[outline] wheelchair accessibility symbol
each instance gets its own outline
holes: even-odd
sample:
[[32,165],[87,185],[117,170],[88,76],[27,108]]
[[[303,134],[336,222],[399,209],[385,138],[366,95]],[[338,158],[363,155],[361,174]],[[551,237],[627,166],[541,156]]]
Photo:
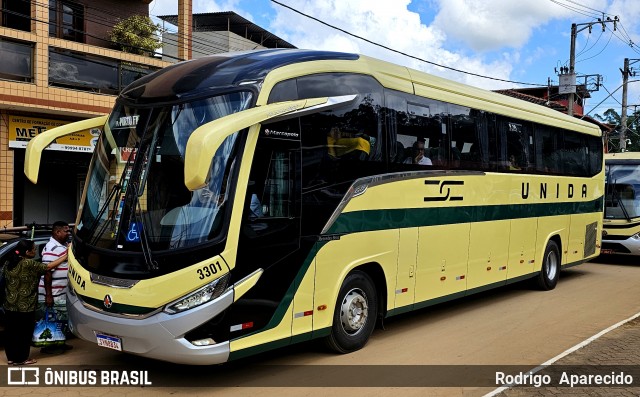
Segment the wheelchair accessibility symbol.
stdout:
[[138,242],[140,241],[140,237],[141,223],[139,222],[132,222],[126,236],[126,241],[129,242]]

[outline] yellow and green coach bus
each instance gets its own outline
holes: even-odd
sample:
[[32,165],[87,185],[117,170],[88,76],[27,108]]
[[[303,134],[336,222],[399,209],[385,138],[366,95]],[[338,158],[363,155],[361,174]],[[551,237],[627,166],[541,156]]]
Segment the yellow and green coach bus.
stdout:
[[105,347],[162,360],[191,364],[214,364],[310,339],[325,338],[330,347],[345,354],[365,346],[378,320],[524,279],[533,279],[544,291],[555,288],[561,270],[584,262],[600,253],[604,183],[602,139],[598,127],[540,106],[357,54],[303,50],[263,50],[217,55],[176,64],[134,82],[120,93],[111,115],[53,129],[32,140],[27,150],[25,173],[35,184],[41,151],[56,138],[83,129],[100,130],[75,226],[70,261],[68,301],[70,326],[76,335]]
[[605,201],[602,244],[601,254],[640,255],[640,152],[625,152],[623,153],[611,153],[605,154]]

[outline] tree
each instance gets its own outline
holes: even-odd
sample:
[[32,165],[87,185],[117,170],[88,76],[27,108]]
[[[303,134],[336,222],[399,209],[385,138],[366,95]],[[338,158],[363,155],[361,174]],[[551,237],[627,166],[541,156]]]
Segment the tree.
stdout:
[[154,24],[150,17],[142,15],[133,15],[117,23],[109,34],[110,39],[114,42],[119,45],[121,50],[125,52],[142,55],[152,53],[163,45],[157,38],[157,33],[162,31],[160,24]]
[[[637,110],[627,116],[627,127],[625,133],[626,139],[628,139],[627,146],[627,151],[640,151],[640,111]],[[610,152],[617,152],[619,147],[618,142],[621,126],[621,116],[613,109],[609,109],[604,112],[602,116],[598,114],[594,115],[594,118],[611,125],[614,125],[616,131],[610,137],[610,141],[614,139],[614,144],[615,148]]]

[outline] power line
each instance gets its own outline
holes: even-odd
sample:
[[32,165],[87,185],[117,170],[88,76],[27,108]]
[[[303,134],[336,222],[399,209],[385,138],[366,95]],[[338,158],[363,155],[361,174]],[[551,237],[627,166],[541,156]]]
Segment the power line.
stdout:
[[437,63],[400,51],[350,32],[346,30],[330,24],[317,18],[302,12],[294,8],[275,0],[269,0],[292,11],[326,26],[371,44],[390,51],[416,60],[439,67],[461,73],[477,77],[516,84],[542,87],[546,87],[548,84],[539,84],[523,82],[497,78],[483,75],[458,69]]
[[[616,31],[612,30],[611,29],[607,27],[607,28],[611,30],[613,35],[617,38],[623,43],[630,46],[633,51],[639,54],[640,54],[640,51],[635,44],[627,34],[627,39],[620,37],[617,33],[616,35]],[[626,29],[624,33],[623,35],[626,35]]]
[[553,3],[559,6],[582,15],[595,19],[599,17],[602,14],[597,14],[591,13],[587,11],[583,11],[573,6],[568,5],[564,4],[557,0],[549,0]]
[[591,37],[591,33],[587,36],[587,40],[584,45],[582,50],[577,53],[576,56],[578,56],[584,53],[585,52],[587,52],[593,48],[597,43],[601,37],[602,35],[602,33],[601,33],[596,40],[592,46],[587,49],[587,46]]
[[608,90],[604,84],[602,84],[603,89],[608,93],[610,97],[616,101],[617,103],[618,104],[622,106],[622,104],[621,102],[616,99],[618,98],[613,97],[613,93],[612,93]]
[[[119,19],[120,15],[116,14],[111,11],[95,7],[86,7],[84,11],[84,20],[106,27],[112,28],[115,20]],[[199,53],[206,54],[208,50],[211,53],[218,53],[241,48],[225,47],[217,47],[205,41],[200,41],[194,38],[191,45],[196,49],[204,51]],[[93,35],[85,31],[69,27],[70,30],[105,42],[142,50],[147,51],[144,49],[117,42],[106,38]],[[3,8],[4,12],[39,22],[44,23],[44,21],[34,18],[29,15],[19,13],[9,10]],[[55,12],[56,8],[51,7],[47,4],[38,2],[38,0],[20,0],[20,1],[41,6]],[[175,56],[160,53],[156,51],[152,51],[154,54],[178,60],[183,60]],[[168,37],[162,39],[165,43],[178,45],[178,41]],[[59,27],[63,25],[50,21],[46,24]],[[106,14],[114,17],[113,19],[105,18]],[[185,35],[177,35],[179,37]]]
[[600,15],[607,15],[612,16],[614,15],[606,13],[603,11],[594,9],[584,5],[572,0],[564,0],[567,1],[569,3],[575,4],[577,6],[596,12]]
[[585,61],[596,57],[602,53],[608,46],[613,36],[613,34],[611,34],[608,41],[607,42],[603,48],[596,54],[588,58],[584,58],[576,61],[576,63]]
[[[9,14],[22,17],[33,21],[45,24],[51,26],[59,27],[63,25],[49,21],[50,22],[46,22],[30,15],[27,15],[4,8],[2,8],[3,13]],[[75,32],[83,34],[83,35],[119,45],[137,49],[145,51],[149,50],[142,48],[118,42],[112,40],[108,40],[98,36],[90,34],[88,32],[70,27],[69,29]],[[33,4],[37,4],[35,0]],[[30,1],[28,0],[21,0],[24,1]],[[150,51],[151,52],[155,53],[154,51]],[[45,8],[49,8],[48,6]]]

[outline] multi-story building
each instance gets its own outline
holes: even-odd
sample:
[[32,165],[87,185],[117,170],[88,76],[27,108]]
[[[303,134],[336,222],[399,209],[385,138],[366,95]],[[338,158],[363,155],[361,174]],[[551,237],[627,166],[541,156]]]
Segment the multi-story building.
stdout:
[[109,32],[117,21],[135,14],[148,15],[149,0],[75,0],[3,0],[0,15],[0,192],[0,228],[32,223],[51,223],[56,220],[74,221],[95,138],[90,131],[59,139],[54,147],[44,153],[38,184],[34,185],[23,176],[25,144],[34,136],[55,126],[109,113],[119,90],[137,78],[167,65],[160,58],[124,53],[108,39]]
[[[132,15],[149,15],[149,0],[2,0],[0,38],[0,228],[36,223],[51,223],[57,220],[74,221],[95,140],[92,130],[59,139],[44,154],[38,182],[35,186],[25,178],[23,171],[26,144],[34,136],[56,126],[109,113],[120,90],[137,78],[170,64],[157,56],[134,55],[120,51],[118,44],[109,40],[109,33],[115,23]],[[181,33],[163,36],[164,49],[174,56],[166,58],[172,62],[203,55],[242,49],[296,47],[232,12],[192,15],[191,0],[177,0],[179,7],[179,15],[163,17],[165,21],[181,26]]]
[[[193,14],[191,20],[192,26],[192,41],[190,58],[194,59],[220,52],[235,51],[241,51],[270,48],[296,48],[295,46],[237,14],[234,11]],[[169,62],[174,62],[178,59],[178,46],[180,42],[181,35],[177,33],[163,33],[163,59]],[[165,22],[178,26],[180,19],[180,15],[167,15],[158,17]]]

